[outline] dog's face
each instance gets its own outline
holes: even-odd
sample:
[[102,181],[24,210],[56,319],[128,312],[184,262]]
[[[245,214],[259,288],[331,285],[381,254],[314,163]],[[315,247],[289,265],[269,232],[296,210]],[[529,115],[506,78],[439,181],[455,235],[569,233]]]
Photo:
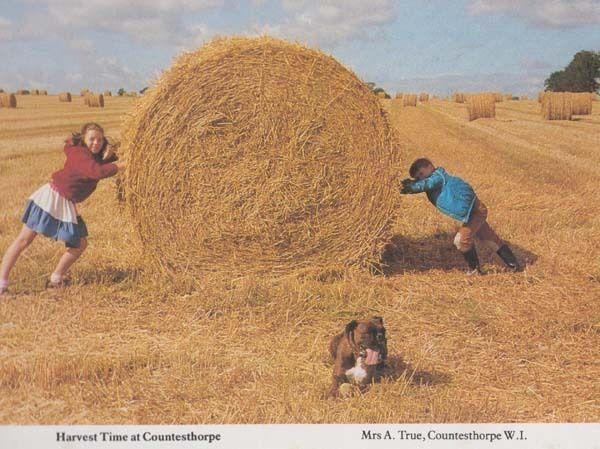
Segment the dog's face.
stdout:
[[361,358],[366,365],[377,365],[385,361],[387,354],[387,346],[386,331],[381,317],[372,317],[371,319],[358,321],[354,320],[347,324],[345,331],[345,335],[356,358]]

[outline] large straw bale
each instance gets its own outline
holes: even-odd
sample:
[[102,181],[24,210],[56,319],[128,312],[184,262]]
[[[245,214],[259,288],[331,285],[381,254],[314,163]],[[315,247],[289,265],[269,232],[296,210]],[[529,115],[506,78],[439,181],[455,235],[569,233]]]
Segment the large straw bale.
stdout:
[[571,120],[573,113],[573,106],[571,94],[566,92],[547,92],[543,95],[542,102],[542,117],[547,120]]
[[592,97],[589,92],[583,92],[581,93],[572,93],[571,95],[573,106],[573,115],[590,115],[592,112]]
[[417,100],[418,96],[415,94],[405,94],[402,98],[402,105],[405,106],[416,106],[417,104]]
[[2,92],[1,94],[0,92],[0,107],[12,108],[16,108],[17,105],[16,98],[15,94]]
[[183,54],[139,100],[124,126],[122,151],[128,163],[124,178],[125,201],[149,266],[167,272],[195,274],[207,270],[221,270],[240,275],[263,272],[287,273],[300,269],[317,269],[345,264],[367,265],[378,260],[383,246],[390,235],[390,226],[399,207],[395,179],[399,170],[400,147],[383,109],[368,87],[336,60],[316,50],[272,38],[218,38],[194,52]]
[[467,100],[467,108],[470,121],[480,118],[495,118],[495,95],[490,93],[483,93],[481,94],[471,95]]
[[60,93],[58,97],[60,102],[71,102],[72,100],[72,95],[68,92],[63,92],[65,93]]

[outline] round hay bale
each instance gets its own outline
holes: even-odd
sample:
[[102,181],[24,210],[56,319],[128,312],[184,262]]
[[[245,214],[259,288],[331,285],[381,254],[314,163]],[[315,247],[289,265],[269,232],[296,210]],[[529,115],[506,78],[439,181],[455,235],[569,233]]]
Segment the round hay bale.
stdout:
[[68,92],[63,92],[65,93],[60,93],[58,97],[60,103],[61,102],[72,102],[72,97],[70,93]]
[[217,39],[194,52],[183,54],[137,102],[123,129],[122,151],[128,163],[124,178],[125,199],[149,266],[171,273],[221,271],[243,275],[262,272],[287,273],[300,269],[318,269],[342,264],[365,265],[378,262],[381,250],[390,236],[390,226],[398,209],[396,178],[399,168],[400,147],[378,99],[360,79],[330,56],[303,46],[267,37]]
[[469,117],[469,121],[475,120],[479,118],[495,118],[495,108],[496,98],[494,94],[488,93],[478,94],[470,95],[466,101],[467,105],[467,109]]
[[16,108],[17,105],[16,98],[15,94],[11,93],[6,93],[2,92],[4,93],[0,93],[0,107],[12,108]]
[[547,120],[571,120],[573,113],[573,103],[571,94],[567,92],[546,92],[542,98],[542,117]]
[[592,111],[593,100],[591,94],[588,92],[583,92],[581,93],[572,93],[571,95],[573,107],[572,111],[573,115],[591,115]]
[[402,105],[405,106],[416,106],[417,104],[417,95],[415,94],[405,94],[402,98]]
[[104,98],[103,94],[97,94],[89,93],[85,98],[89,107],[104,107]]
[[21,90],[17,90],[16,93],[18,95],[28,95],[30,94],[29,90],[23,89],[19,89]]
[[464,103],[466,99],[466,97],[464,93],[459,93],[457,92],[452,95],[452,101],[458,103]]
[[427,93],[420,93],[418,98],[419,102],[428,102],[429,100],[429,94]]

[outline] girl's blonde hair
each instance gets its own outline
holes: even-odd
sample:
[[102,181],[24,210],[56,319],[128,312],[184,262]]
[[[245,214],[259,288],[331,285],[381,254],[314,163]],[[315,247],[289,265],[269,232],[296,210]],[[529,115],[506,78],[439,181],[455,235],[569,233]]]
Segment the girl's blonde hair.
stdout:
[[84,124],[79,132],[73,132],[69,143],[69,139],[67,142],[74,146],[86,146],[84,139],[86,133],[90,130],[97,130],[103,134],[103,145],[101,151],[98,153],[102,156],[108,144],[108,142],[105,136],[104,129],[97,123],[93,122],[89,122]]

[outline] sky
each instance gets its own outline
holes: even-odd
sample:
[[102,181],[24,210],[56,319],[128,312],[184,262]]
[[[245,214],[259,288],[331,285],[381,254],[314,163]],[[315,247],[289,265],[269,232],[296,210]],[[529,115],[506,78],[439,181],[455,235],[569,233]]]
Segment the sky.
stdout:
[[319,48],[334,57],[365,81],[375,82],[391,94],[398,92],[427,92],[444,96],[455,91],[498,91],[533,95],[543,88],[543,82],[551,72],[564,68],[579,50],[600,51],[600,0],[246,0],[0,0],[0,88],[9,91],[25,88],[77,92],[84,88],[100,91],[117,89],[138,90],[153,83],[181,52],[194,50],[216,36],[241,35],[248,36],[269,35]]

